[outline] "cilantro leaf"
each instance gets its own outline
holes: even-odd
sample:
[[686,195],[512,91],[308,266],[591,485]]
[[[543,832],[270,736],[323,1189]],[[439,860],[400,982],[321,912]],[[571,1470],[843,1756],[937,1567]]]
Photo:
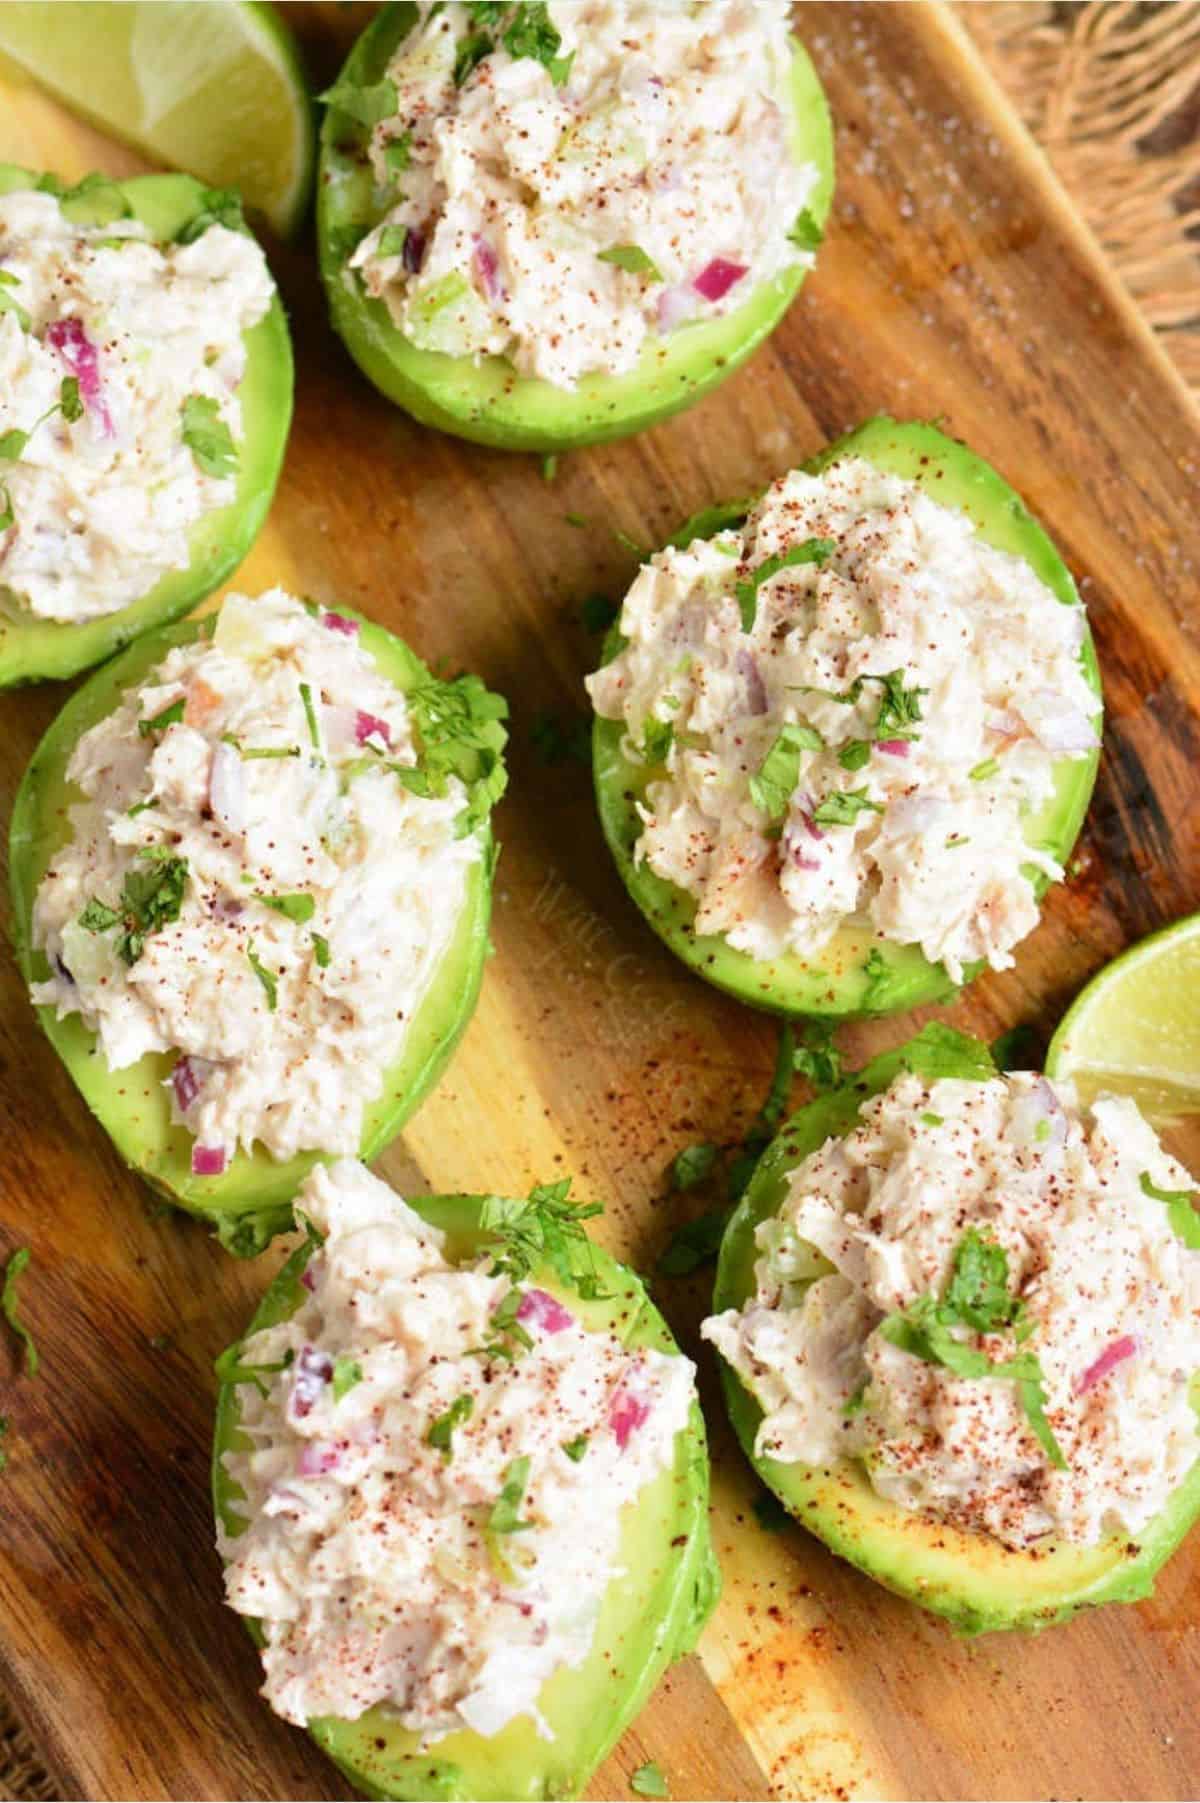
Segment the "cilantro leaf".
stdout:
[[565,1283],[587,1300],[600,1297],[592,1245],[581,1223],[602,1213],[604,1205],[578,1203],[568,1200],[570,1177],[553,1184],[535,1186],[525,1201],[489,1196],[484,1200],[480,1213],[481,1228],[497,1244],[491,1249],[493,1275],[506,1275],[516,1284],[544,1263]]
[[311,686],[302,680],[299,685],[299,691],[307,723],[311,747],[319,753],[322,749],[320,731]]
[[310,894],[302,892],[272,896],[256,892],[253,898],[297,924],[305,924],[313,918],[316,906],[314,898]]
[[314,931],[311,935],[311,939],[316,963],[319,968],[327,968],[331,960],[331,952],[328,940],[320,934]]
[[29,313],[8,290],[18,285],[18,278],[6,270],[0,270],[0,313],[11,312],[16,316],[19,325],[23,331],[30,332],[32,323]]
[[752,802],[763,812],[769,824],[778,824],[786,815],[799,780],[802,752],[824,750],[824,740],[814,727],[800,723],[790,723],[783,726],[758,771],[749,780],[749,791]]
[[138,723],[139,737],[148,738],[166,730],[169,726],[183,721],[185,708],[185,698],[181,696],[169,704],[158,714],[150,718],[139,718]]
[[1014,1324],[1024,1315],[1024,1305],[1009,1291],[1008,1253],[998,1242],[986,1237],[972,1226],[963,1233],[954,1252],[950,1274],[943,1300],[944,1307],[980,1333],[994,1333]]
[[230,230],[244,230],[244,217],[240,192],[233,188],[218,189],[210,188],[203,193],[199,210],[176,233],[175,242],[184,245],[192,243],[216,224]]
[[141,849],[136,856],[150,865],[148,869],[130,868],[125,874],[120,909],[115,909],[95,898],[88,902],[79,917],[79,924],[91,932],[98,934],[122,923],[124,929],[117,944],[118,955],[130,966],[141,956],[146,937],[161,926],[179,918],[189,870],[187,859],[174,856],[166,846],[154,846]]
[[987,1046],[982,1042],[939,1021],[931,1021],[926,1024],[904,1049],[902,1062],[904,1068],[931,1083],[942,1077],[963,1078],[985,1081],[997,1075],[996,1066]]
[[88,931],[94,933],[105,931],[118,924],[122,918],[121,913],[96,898],[92,898],[85,906],[78,918],[78,924]]
[[19,1279],[31,1260],[31,1250],[27,1247],[20,1247],[11,1254],[4,1269],[2,1287],[0,1291],[0,1311],[12,1331],[22,1344],[26,1371],[30,1377],[36,1377],[39,1366],[39,1355],[32,1333],[19,1317],[16,1287]]
[[1168,1218],[1171,1229],[1190,1250],[1200,1250],[1200,1215],[1197,1211],[1194,1193],[1186,1190],[1176,1191],[1167,1190],[1154,1185],[1148,1173],[1143,1172],[1140,1177],[1140,1188],[1148,1197],[1167,1206]]
[[882,685],[882,693],[874,730],[877,738],[903,738],[917,736],[910,730],[923,719],[920,699],[929,692],[927,688],[915,686],[908,688],[905,683],[905,672],[900,668],[884,675],[871,678]]
[[662,282],[664,278],[659,268],[645,251],[635,244],[618,244],[598,253],[598,260],[614,265],[627,273],[644,276],[649,281]]
[[512,1460],[506,1468],[501,1489],[488,1517],[488,1527],[491,1533],[502,1535],[525,1531],[532,1527],[534,1523],[520,1518],[519,1512],[527,1487],[531,1462],[529,1456],[524,1455]]
[[253,1364],[242,1363],[243,1343],[239,1341],[219,1355],[214,1362],[214,1372],[220,1384],[237,1386],[248,1382],[253,1383],[264,1397],[268,1394],[268,1386],[261,1381],[264,1376],[278,1373],[289,1368],[294,1360],[294,1353],[290,1348],[278,1362]]
[[459,41],[453,72],[454,86],[461,88],[479,64],[495,50],[494,39],[487,32],[475,31],[469,33]]
[[969,780],[976,782],[987,780],[992,776],[998,773],[1000,766],[998,760],[994,757],[989,757],[976,764],[968,773]]
[[501,37],[504,47],[514,59],[526,57],[539,61],[546,67],[556,85],[561,85],[568,78],[574,54],[562,59],[558,53],[561,47],[561,36],[551,20],[545,0],[527,0],[514,9],[514,17]]
[[883,806],[870,800],[865,788],[846,792],[830,792],[813,810],[812,818],[817,825],[850,825],[864,811],[884,812]]
[[793,1056],[793,1067],[796,1074],[805,1077],[819,1090],[826,1090],[837,1086],[841,1079],[841,1055],[834,1043],[835,1025],[817,1020],[810,1020],[803,1026],[801,1041],[795,1048]]
[[339,1401],[364,1378],[360,1362],[343,1355],[334,1361],[332,1379],[332,1388],[335,1403]]
[[685,1191],[701,1183],[711,1175],[717,1156],[717,1147],[710,1143],[696,1143],[681,1150],[673,1160],[670,1169],[672,1189]]
[[740,607],[743,633],[749,634],[753,630],[756,620],[758,591],[762,584],[787,567],[813,564],[822,567],[836,550],[835,540],[811,538],[785,552],[766,559],[749,578],[735,585],[735,594]]
[[864,768],[869,761],[871,754],[871,745],[869,741],[855,739],[846,743],[838,753],[838,763],[846,770],[854,772]]
[[866,1405],[866,1399],[870,1380],[866,1377],[851,1394],[847,1399],[842,1409],[842,1419],[850,1419],[862,1412]]
[[30,432],[19,428],[13,428],[0,435],[0,459],[14,461],[21,457],[30,438]]
[[644,723],[641,753],[647,763],[655,765],[665,762],[674,739],[674,727],[672,722],[649,716]]
[[719,1208],[707,1212],[677,1229],[658,1260],[655,1269],[658,1274],[671,1277],[688,1275],[714,1259],[718,1253],[730,1213],[729,1208]]
[[388,142],[383,150],[383,159],[389,175],[397,176],[410,166],[413,135],[411,129],[405,129],[402,133]]
[[581,1434],[573,1440],[563,1443],[562,1450],[572,1462],[579,1463],[583,1458],[588,1450],[589,1438],[586,1434]]
[[261,984],[266,994],[268,1011],[272,1013],[276,1011],[277,1005],[278,974],[271,971],[261,963],[255,952],[252,940],[247,948],[247,960]]
[[507,776],[502,755],[508,737],[503,723],[509,711],[503,698],[488,691],[479,677],[469,673],[450,681],[430,677],[407,692],[407,701],[421,739],[420,766],[433,794],[444,794],[449,777],[456,776],[467,789],[467,803],[457,825],[461,837],[480,828],[505,791]]
[[655,1799],[665,1799],[671,1795],[666,1777],[656,1762],[650,1761],[637,1768],[631,1775],[629,1781],[630,1787],[638,1796]]
[[465,1393],[458,1396],[446,1411],[432,1422],[425,1436],[426,1443],[442,1452],[447,1463],[451,1461],[453,1454],[453,1434],[456,1429],[470,1419],[474,1411],[474,1399],[471,1394]]
[[10,492],[6,484],[0,484],[0,532],[5,532],[15,524],[15,517]]
[[61,381],[58,409],[69,423],[75,423],[83,415],[84,407],[80,392],[78,377],[68,376]]
[[342,113],[362,126],[370,128],[397,114],[399,102],[395,83],[387,78],[373,84],[359,85],[343,79],[317,97],[325,105]]
[[183,441],[191,451],[195,462],[202,472],[218,479],[236,474],[238,466],[238,455],[228,424],[220,416],[217,402],[214,398],[193,394],[185,399],[181,412],[181,429]]
[[808,209],[802,209],[787,234],[787,238],[805,252],[815,252],[820,246],[823,240],[823,230]]

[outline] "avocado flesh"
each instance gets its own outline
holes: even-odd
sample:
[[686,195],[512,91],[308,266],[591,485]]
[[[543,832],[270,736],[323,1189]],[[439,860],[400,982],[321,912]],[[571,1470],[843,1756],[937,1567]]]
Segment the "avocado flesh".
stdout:
[[[35,617],[19,603],[0,606],[0,688],[34,680],[67,678],[103,660],[145,631],[174,620],[219,586],[247,554],[266,517],[284,456],[292,410],[293,370],[291,345],[283,309],[277,294],[263,318],[244,336],[247,353],[245,373],[238,391],[242,414],[242,434],[238,444],[237,492],[234,501],[201,517],[189,533],[190,561],[185,569],[167,571],[144,597],[108,615],[73,624]],[[161,242],[170,239],[203,208],[204,186],[183,174],[155,174],[116,182],[135,214]],[[35,187],[38,177],[29,171],[0,162],[0,195]]]
[[[557,453],[643,430],[694,402],[734,371],[774,329],[800,287],[805,271],[795,269],[764,285],[741,308],[709,323],[685,326],[665,339],[650,339],[635,370],[621,376],[589,375],[573,391],[517,374],[507,359],[455,357],[416,348],[397,329],[383,301],[368,299],[358,283],[343,280],[347,238],[353,228],[370,229],[382,215],[373,199],[370,166],[356,153],[362,130],[335,108],[328,109],[322,128],[317,209],[319,257],[334,326],[362,370],[378,389],[421,422],[502,449]],[[795,43],[792,74],[794,103],[793,146],[798,162],[815,164],[820,175],[807,209],[819,226],[827,219],[833,188],[833,133],[825,97],[807,54]],[[360,86],[377,82],[415,21],[416,8],[402,2],[385,7],[352,49],[340,78]]]
[[[763,1410],[723,1360],[722,1377],[729,1414],[744,1450],[761,1477],[793,1516],[832,1550],[889,1589],[948,1620],[965,1635],[1015,1628],[1034,1630],[1064,1621],[1081,1608],[1112,1602],[1132,1602],[1151,1595],[1155,1575],[1200,1514],[1200,1460],[1196,1463],[1158,1516],[1133,1541],[1115,1534],[1092,1546],[1047,1542],[1034,1551],[1013,1551],[996,1540],[898,1507],[875,1492],[858,1460],[843,1460],[825,1469],[756,1456],[754,1446]],[[741,1307],[754,1292],[755,1228],[782,1205],[791,1171],[831,1136],[842,1136],[853,1127],[863,1102],[887,1087],[905,1065],[909,1045],[876,1058],[848,1082],[797,1111],[765,1153],[723,1239],[714,1292],[714,1312]],[[982,1046],[964,1039],[961,1061],[947,1060],[937,1075],[983,1081]],[[815,1267],[829,1269],[814,1248]]]
[[[603,831],[627,889],[654,930],[697,974],[748,1004],[786,1015],[843,1018],[889,1014],[952,998],[958,990],[941,965],[928,961],[918,947],[882,940],[866,927],[844,925],[811,960],[793,953],[763,961],[731,947],[722,936],[694,934],[695,899],[635,861],[634,848],[642,829],[635,804],[658,772],[630,763],[622,753],[623,724],[596,717],[592,733],[596,797]],[[928,424],[897,422],[882,416],[848,434],[802,467],[815,473],[846,457],[862,457],[881,469],[919,483],[935,500],[967,513],[986,543],[1023,557],[1063,604],[1081,606],[1072,578],[1049,537],[1006,482],[982,459]],[[1054,795],[1025,821],[1025,839],[1065,865],[1083,822],[1094,785],[1100,747],[1087,757],[1058,763]],[[679,546],[743,521],[751,502],[706,509],[668,542]],[[1096,728],[1101,728],[1100,678],[1089,631],[1080,652],[1087,679],[1097,694]],[[604,663],[616,655],[624,642],[615,627],[604,644]],[[1039,899],[1050,884],[1042,873],[1030,872]],[[964,981],[971,981],[983,965],[968,966]],[[877,972],[868,974],[867,959],[877,953]]]
[[[292,1224],[290,1201],[321,1153],[313,1151],[279,1163],[258,1144],[250,1154],[239,1151],[220,1177],[196,1177],[191,1170],[192,1136],[172,1121],[168,1081],[176,1053],[149,1054],[125,1070],[110,1072],[95,1036],[76,1013],[58,1022],[51,1007],[37,1009],[44,1029],[84,1097],[126,1162],[173,1204],[212,1223],[228,1251],[250,1257]],[[141,682],[172,646],[194,642],[207,625],[192,619],[147,635],[90,678],[68,701],[45,734],[24,776],[14,806],[9,848],[17,955],[27,983],[49,977],[48,960],[31,944],[34,899],[49,862],[70,837],[68,808],[82,797],[64,773],[79,736],[113,711],[125,690]],[[369,1163],[393,1138],[441,1074],[474,1008],[487,952],[491,891],[492,840],[489,828],[482,835],[481,856],[469,872],[464,902],[455,933],[412,1019],[399,1059],[387,1073],[379,1096],[365,1110],[359,1156]],[[402,642],[371,622],[360,620],[361,641],[383,675],[403,691],[429,675],[425,666]]]
[[[575,1797],[644,1705],[666,1667],[692,1651],[721,1590],[708,1524],[708,1462],[703,1419],[694,1402],[687,1429],[677,1437],[674,1465],[649,1483],[626,1512],[619,1559],[623,1570],[605,1595],[590,1654],[579,1668],[558,1670],[545,1684],[538,1702],[556,1738],[543,1741],[527,1717],[518,1717],[495,1736],[484,1738],[465,1730],[446,1737],[422,1754],[416,1734],[403,1728],[378,1705],[356,1722],[321,1717],[308,1724],[312,1737],[365,1796],[394,1799],[528,1799]],[[546,1268],[532,1279],[559,1298],[592,1330],[614,1332],[625,1345],[674,1353],[679,1349],[637,1276],[595,1247],[595,1262],[605,1300],[584,1301]],[[225,1385],[218,1398],[213,1467],[216,1518],[233,1535],[245,1525],[234,1509],[241,1492],[222,1467],[222,1455],[237,1444],[239,1409],[237,1386]],[[479,1226],[480,1197],[444,1196],[409,1199],[423,1217],[448,1234],[453,1259],[472,1258],[484,1242]],[[306,1296],[298,1280],[310,1252],[303,1246],[280,1271],[248,1328],[248,1335],[288,1317]],[[260,1645],[257,1623],[247,1623]]]

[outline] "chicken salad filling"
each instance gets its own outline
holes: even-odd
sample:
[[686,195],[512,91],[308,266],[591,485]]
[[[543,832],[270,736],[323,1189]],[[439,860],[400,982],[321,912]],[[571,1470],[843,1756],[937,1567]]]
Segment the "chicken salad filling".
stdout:
[[278,1160],[302,1151],[357,1152],[365,1107],[379,1095],[462,913],[469,881],[484,852],[483,825],[503,786],[504,703],[469,675],[446,683],[427,675],[405,692],[388,679],[360,639],[359,622],[274,591],[255,599],[230,594],[208,632],[176,647],[74,746],[66,775],[83,796],[69,811],[70,838],[51,860],[34,900],[33,935],[53,974],[32,988],[34,1002],[81,1017],[113,1072],[155,1053],[177,1053],[168,1081],[173,1117],[193,1136],[192,1171],[218,1176],[235,1153],[260,1143]]
[[1057,765],[1095,753],[1097,701],[1083,667],[1084,610],[1063,604],[1023,559],[987,545],[965,514],[936,502],[917,484],[849,456],[816,475],[796,470],[775,482],[738,527],[658,553],[641,569],[622,604],[620,651],[586,682],[597,715],[623,724],[623,754],[650,778],[640,801],[636,859],[696,900],[695,933],[715,933],[752,957],[817,956],[842,924],[865,925],[886,941],[915,945],[957,981],[976,959],[1004,969],[1039,917],[1034,877],[1060,878],[1063,868],[1047,849],[1027,843],[1023,823],[1054,796]]
[[[445,1237],[360,1165],[348,1161],[315,1170],[300,1194],[300,1209],[322,1240],[304,1272],[305,1302],[290,1318],[249,1338],[236,1353],[241,1443],[223,1456],[245,1529],[221,1535],[228,1602],[263,1630],[264,1694],[278,1713],[301,1726],[316,1715],[352,1720],[378,1703],[427,1744],[463,1728],[490,1737],[519,1715],[553,1738],[537,1704],[542,1685],[557,1670],[587,1658],[604,1592],[620,1575],[622,1513],[671,1462],[694,1398],[694,1367],[682,1356],[625,1347],[613,1333],[584,1327],[571,1302],[531,1283],[528,1263],[503,1247],[458,1265],[447,1256]],[[524,1205],[488,1200],[500,1232],[553,1217],[579,1293],[596,1293],[582,1220],[593,1210],[568,1203],[566,1182],[536,1189]]]
[[789,1173],[784,1201],[756,1230],[755,1290],[742,1307],[708,1319],[702,1329],[764,1409],[755,1447],[759,1456],[820,1467],[845,1458],[861,1460],[870,1483],[886,1500],[1024,1550],[1048,1538],[1091,1545],[1112,1531],[1135,1537],[1157,1515],[1200,1455],[1200,1434],[1188,1387],[1200,1363],[1200,1226],[1189,1172],[1167,1153],[1132,1101],[1107,1094],[1083,1110],[1071,1084],[1029,1074],[976,1082],[905,1073],[862,1107],[858,1123],[844,1138],[831,1138]]
[[203,516],[235,499],[242,423],[238,392],[246,367],[245,333],[265,316],[276,292],[262,250],[248,235],[214,220],[175,243],[159,244],[129,210],[114,183],[106,185],[115,216],[100,224],[77,223],[55,192],[19,191],[0,196],[0,603],[16,616],[75,623],[110,614],[143,597],[164,574],[189,564],[188,533]]
[[424,5],[379,84],[364,90],[341,84],[327,97],[371,130],[368,155],[387,213],[350,254],[345,279],[385,302],[396,325],[416,347],[461,356],[503,355],[521,373],[571,389],[589,372],[617,375],[633,368],[648,341],[734,310],[765,282],[811,264],[820,233],[806,209],[819,179],[815,165],[796,161],[791,142],[789,9],[747,0],[709,0],[703,8],[638,0],[589,0],[520,6],[460,4]]

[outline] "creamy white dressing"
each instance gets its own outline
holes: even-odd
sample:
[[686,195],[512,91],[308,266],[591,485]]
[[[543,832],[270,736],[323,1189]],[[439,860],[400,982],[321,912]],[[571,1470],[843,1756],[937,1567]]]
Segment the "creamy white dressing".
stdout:
[[[326,1239],[308,1267],[309,1297],[294,1316],[246,1342],[243,1362],[287,1368],[240,1387],[241,1425],[252,1445],[224,1455],[225,1469],[243,1493],[244,1533],[221,1536],[228,1602],[263,1626],[264,1694],[278,1713],[299,1725],[324,1714],[352,1720],[377,1703],[429,1743],[464,1727],[488,1737],[520,1715],[551,1737],[537,1700],[548,1677],[587,1658],[605,1590],[619,1580],[623,1511],[671,1461],[694,1396],[694,1368],[684,1357],[627,1348],[611,1332],[584,1330],[570,1301],[521,1283],[519,1323],[533,1343],[511,1363],[476,1350],[497,1337],[496,1310],[513,1287],[487,1259],[457,1266],[446,1258],[444,1237],[360,1165],[345,1162],[313,1172],[298,1202]],[[517,1460],[528,1461],[512,1517],[531,1525],[509,1532],[488,1523]],[[465,1397],[471,1410],[450,1432],[448,1454],[427,1435]]]
[[[1200,1364],[1200,1256],[1173,1233],[1166,1205],[1142,1186],[1189,1193],[1194,1183],[1129,1100],[1107,1095],[1081,1110],[1071,1084],[1022,1073],[983,1083],[902,1075],[862,1109],[859,1125],[843,1139],[831,1139],[793,1169],[780,1210],[757,1228],[756,1290],[743,1307],[709,1319],[702,1328],[765,1410],[756,1443],[761,1456],[820,1467],[843,1457],[862,1458],[872,1487],[900,1507],[943,1518],[1021,1549],[1048,1537],[1090,1545],[1112,1530],[1136,1536],[1162,1508],[1200,1454],[1200,1435],[1188,1388]],[[1052,1466],[1012,1380],[958,1377],[884,1338],[879,1324],[923,1295],[944,1296],[957,1248],[970,1227],[1005,1250],[1010,1293],[1022,1299],[1029,1332],[957,1333],[995,1363],[1026,1352],[1041,1362],[1047,1419],[1067,1466]]]
[[[356,625],[273,590],[257,599],[227,596],[212,636],[177,648],[74,747],[67,774],[85,798],[70,808],[71,838],[53,859],[36,895],[33,939],[56,973],[33,988],[34,1001],[83,1018],[113,1072],[150,1053],[179,1052],[171,1081],[173,1110],[197,1142],[196,1170],[215,1175],[234,1152],[260,1143],[279,1160],[306,1149],[353,1154],[360,1143],[364,1107],[377,1097],[461,916],[469,872],[482,853],[478,834],[458,835],[466,792],[455,777],[442,797],[415,795],[389,765],[416,762],[409,704],[360,643]],[[140,953],[126,957],[123,920],[107,924],[91,903],[125,916],[127,886],[157,872],[172,875],[181,895],[176,915],[145,934]]]
[[[71,223],[52,194],[21,191],[0,196],[0,437],[15,432],[30,434],[19,455],[0,457],[0,515],[13,514],[13,523],[0,533],[0,601],[18,616],[77,623],[112,613],[143,597],[164,574],[189,564],[188,534],[198,521],[236,496],[236,474],[206,471],[184,438],[184,408],[190,399],[211,405],[236,454],[243,430],[238,391],[247,364],[243,334],[266,314],[275,290],[262,250],[250,237],[215,223],[189,244],[156,244],[142,224],[127,218],[102,226]],[[84,411],[73,423],[59,409],[64,380],[77,380]]]
[[[709,0],[700,8],[651,0],[553,0],[548,8],[520,7],[486,34],[497,47],[455,85],[465,45],[482,29],[466,5],[419,6],[420,22],[401,44],[387,72],[397,94],[397,112],[372,130],[369,155],[378,187],[391,201],[385,217],[357,246],[345,278],[385,301],[398,327],[419,347],[460,356],[505,355],[520,372],[571,389],[588,372],[616,375],[633,368],[648,340],[728,313],[781,273],[812,264],[812,250],[788,237],[817,184],[816,166],[797,163],[792,150],[788,8],[759,0]],[[553,68],[533,54],[511,55],[503,37],[518,14],[528,30],[539,10],[559,42]]]
[[[1058,879],[1063,871],[1051,853],[1025,842],[1023,820],[1053,795],[1057,764],[1094,750],[1096,701],[1081,668],[1082,609],[1063,605],[1024,560],[986,545],[965,514],[936,502],[916,484],[849,457],[816,476],[797,470],[775,482],[739,529],[658,553],[642,568],[625,598],[619,623],[626,647],[586,683],[598,715],[624,724],[624,753],[636,763],[664,767],[646,786],[635,855],[698,902],[694,926],[757,958],[818,954],[842,924],[867,925],[886,941],[917,945],[957,981],[974,959],[1004,969],[1039,917],[1031,871]],[[774,812],[753,792],[769,754],[787,731],[800,735]],[[796,553],[818,540],[817,561],[792,563],[756,586],[752,629],[746,631],[737,594],[770,560]],[[887,676],[902,705],[889,714]],[[885,723],[915,706],[917,718]]]

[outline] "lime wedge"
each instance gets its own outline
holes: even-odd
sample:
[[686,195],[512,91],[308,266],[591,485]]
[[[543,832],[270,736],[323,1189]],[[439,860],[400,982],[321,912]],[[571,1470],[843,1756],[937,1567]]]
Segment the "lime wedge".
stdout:
[[1098,973],[1067,1011],[1051,1042],[1046,1062],[1048,1075],[1075,1079],[1085,1104],[1103,1089],[1130,1096],[1156,1125],[1200,1112],[1200,913],[1188,917],[1136,944]]
[[0,7],[0,55],[68,106],[152,159],[183,169],[213,186],[239,188],[249,208],[258,210],[278,233],[291,233],[300,222],[310,186],[314,151],[312,107],[293,38],[269,6],[230,0],[174,0],[170,5],[144,0],[109,0],[103,5],[72,0],[6,0]]

